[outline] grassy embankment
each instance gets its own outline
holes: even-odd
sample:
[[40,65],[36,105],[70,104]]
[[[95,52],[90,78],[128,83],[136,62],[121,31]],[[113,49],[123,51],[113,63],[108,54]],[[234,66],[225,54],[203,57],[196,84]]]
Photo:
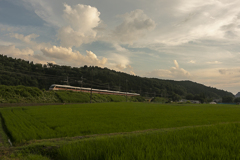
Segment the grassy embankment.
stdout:
[[[141,103],[101,103],[99,104],[86,104],[53,106],[32,107],[10,108],[0,109],[2,115],[9,134],[15,146],[19,146],[24,141],[26,145],[30,140],[61,137],[66,137],[110,133],[117,133],[113,136],[103,135],[81,140],[77,139],[70,141],[69,139],[50,152],[46,148],[41,154],[46,155],[56,159],[151,159],[240,159],[239,151],[240,147],[240,116],[240,107],[233,105],[165,105]],[[28,147],[28,153],[35,153],[42,147],[46,147],[48,143],[53,142],[53,140],[45,141],[46,143],[33,145],[34,141],[31,141],[31,147]],[[122,132],[140,131],[147,130],[140,133],[137,132],[121,135]],[[147,129],[158,129],[153,131]]]
[[[69,91],[49,91],[41,90],[35,87],[17,86],[8,86],[0,85],[0,103],[86,103],[90,102],[90,93],[86,93]],[[126,101],[126,100],[125,96],[109,95],[92,94],[92,101],[93,103],[98,102],[122,102]],[[133,102],[141,101],[140,102],[144,101],[143,97],[138,96],[136,97],[128,97],[128,101]]]

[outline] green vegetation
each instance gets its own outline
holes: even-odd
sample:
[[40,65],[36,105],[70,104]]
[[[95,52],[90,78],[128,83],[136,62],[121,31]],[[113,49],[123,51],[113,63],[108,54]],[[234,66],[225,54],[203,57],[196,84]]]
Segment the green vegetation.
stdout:
[[10,86],[0,85],[0,103],[51,103],[60,102],[60,101],[56,96],[54,92],[51,92],[43,91],[35,87],[16,86]]
[[169,102],[167,101],[169,100],[163,97],[154,97],[154,99],[150,102],[163,103]]
[[12,108],[1,109],[0,111],[5,123],[9,134],[14,144],[22,143],[30,140],[63,137],[69,137],[85,135],[99,134],[138,131],[139,130],[156,129],[176,127],[197,125],[212,124],[223,122],[235,122],[240,120],[239,113],[240,115],[240,107],[233,105],[164,105],[144,103],[101,103],[99,104],[83,104],[69,105],[47,106]]
[[[71,91],[49,91],[41,90],[35,87],[15,86],[10,86],[0,85],[0,103],[89,103],[90,101],[90,93],[77,92]],[[92,103],[99,102],[122,102],[126,101],[126,96],[111,95],[93,94],[92,97]],[[128,101],[131,102],[142,102],[145,100],[140,96],[135,96],[133,97],[128,97]]]
[[[3,125],[6,126],[6,130],[15,147],[11,147],[11,151],[4,151],[0,152],[0,159],[24,159],[28,160],[33,159],[54,159],[63,160],[80,159],[93,160],[97,159],[104,160],[136,159],[140,160],[151,159],[233,159],[240,159],[239,149],[240,147],[240,106],[236,105],[211,105],[201,104],[197,105],[189,104],[171,104],[145,103],[116,103],[101,103],[85,104],[41,106],[31,107],[1,108],[0,111]],[[0,128],[0,143],[2,133]],[[71,91],[69,96],[73,96]],[[106,99],[111,100],[107,96]]]
[[163,160],[167,159],[171,160],[182,159],[200,159],[198,160],[207,159],[211,160],[228,159],[240,159],[240,155],[239,151],[240,145],[240,124],[220,124],[222,125],[182,129],[173,131],[148,133],[137,135],[110,137],[101,138],[83,141],[67,145],[60,147],[57,153],[57,159],[62,160],[94,160],[98,159],[105,160],[125,160],[132,159],[143,160],[150,159]]
[[[19,59],[15,59],[0,54],[0,85],[16,86],[20,85],[38,87],[38,88],[47,90],[51,84],[66,84],[64,81],[68,79],[69,85],[76,86],[90,87],[93,84],[93,88],[116,90],[141,93],[142,96],[151,97],[156,96],[168,98],[174,101],[181,98],[185,98],[187,94],[192,94],[193,96],[197,96],[202,95],[206,98],[219,98],[227,96],[233,97],[232,93],[214,88],[205,86],[201,84],[196,83],[189,81],[184,81],[162,80],[154,78],[144,78],[127,74],[126,73],[118,72],[105,68],[90,66],[79,67],[81,68],[66,66],[61,66],[54,64],[50,63],[42,65],[43,64],[34,64],[31,62]],[[92,84],[90,82],[93,80]]]
[[[79,102],[80,103],[86,103],[90,102],[90,97],[91,95],[88,93],[81,92],[67,91],[57,91],[56,93],[59,98],[62,102],[69,103]],[[109,102],[126,102],[126,98],[125,96],[113,95],[95,94],[92,94],[92,99],[92,103]],[[145,100],[140,96],[134,96],[132,97],[127,97],[127,101],[130,102],[142,102]]]

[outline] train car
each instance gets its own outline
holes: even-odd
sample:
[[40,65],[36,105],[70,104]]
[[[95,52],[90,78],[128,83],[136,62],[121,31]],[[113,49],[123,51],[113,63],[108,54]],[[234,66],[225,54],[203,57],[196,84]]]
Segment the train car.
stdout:
[[54,84],[50,86],[49,90],[64,90],[75,91],[82,92],[91,93],[91,89],[92,91],[92,93],[102,94],[106,94],[121,95],[134,96],[138,96],[141,94],[134,93],[124,92],[116,91],[104,90],[98,89],[94,89],[82,87],[78,87],[66,85],[62,85]]

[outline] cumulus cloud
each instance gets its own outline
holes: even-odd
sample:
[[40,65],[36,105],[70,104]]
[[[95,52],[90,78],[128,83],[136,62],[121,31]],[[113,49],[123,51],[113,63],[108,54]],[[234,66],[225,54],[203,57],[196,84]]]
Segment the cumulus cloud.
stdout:
[[79,4],[72,7],[66,4],[64,4],[65,8],[63,16],[64,20],[68,23],[68,25],[61,28],[58,32],[58,38],[60,39],[61,43],[62,46],[67,47],[77,46],[77,47],[84,43],[89,43],[95,40],[97,33],[97,32],[93,29],[98,26],[100,22],[100,13],[97,9],[97,8],[86,5]]
[[15,33],[14,35],[14,33],[10,33],[10,37],[12,37],[20,40],[31,46],[28,46],[34,50],[39,50],[45,47],[49,47],[51,45],[48,43],[38,43],[33,40],[39,37],[39,35],[34,34],[30,34],[26,36],[25,36],[22,34]]
[[142,37],[148,32],[154,29],[156,25],[154,21],[150,18],[141,10],[138,9],[120,16],[121,17],[123,18],[123,22],[119,25],[117,26],[113,32],[113,37],[118,41],[124,43],[131,43],[136,40],[137,40]]
[[6,55],[10,57],[24,59],[24,60],[33,61],[35,63],[39,63],[46,64],[47,62],[56,63],[53,61],[46,61],[43,57],[39,56],[39,58],[35,57],[37,56],[35,55],[33,50],[29,48],[21,49],[15,47],[17,46],[13,45],[10,45],[6,46],[0,45],[0,54]]
[[180,68],[178,63],[175,59],[174,61],[175,67],[173,67],[168,70],[162,69],[158,69],[151,72],[147,73],[147,77],[155,77],[167,79],[172,79],[185,80],[190,78],[191,76],[191,74],[187,71],[182,68]]
[[[122,70],[126,68],[129,68],[130,61],[128,57],[124,55],[114,53],[114,54],[109,55],[109,59],[115,66],[118,70]],[[113,66],[110,67],[113,68]]]
[[44,0],[23,0],[25,6],[27,8],[30,10],[34,9],[34,11],[41,19],[45,21],[47,25],[50,25],[56,27],[61,27],[64,23],[62,21],[61,17],[59,16],[61,12],[58,11],[60,10],[56,7],[53,6],[58,6],[60,4],[52,1]]
[[2,46],[1,44],[0,48],[0,52],[1,52],[0,54],[3,54],[6,55],[18,58],[24,57],[25,58],[33,56],[34,52],[34,51],[28,48],[24,49],[19,49],[14,46],[16,45]]
[[76,66],[91,65],[103,67],[107,62],[107,58],[105,58],[99,59],[94,53],[90,51],[86,51],[87,54],[86,55],[82,55],[79,51],[73,51],[72,48],[69,48],[53,46],[52,48],[45,48],[41,50],[44,55],[48,57],[52,58],[61,62],[70,63],[72,64],[70,65]]

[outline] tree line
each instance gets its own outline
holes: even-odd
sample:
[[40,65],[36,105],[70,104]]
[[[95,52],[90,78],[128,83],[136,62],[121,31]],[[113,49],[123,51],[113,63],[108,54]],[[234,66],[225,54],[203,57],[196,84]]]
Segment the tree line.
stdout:
[[232,93],[203,85],[195,82],[187,81],[161,80],[163,79],[141,77],[127,74],[122,72],[118,72],[107,68],[101,68],[96,66],[92,66],[74,67],[49,63],[45,64],[34,63],[26,60],[9,57],[4,55],[0,55],[0,85],[4,85],[15,86],[20,85],[38,87],[38,88],[48,90],[51,84],[62,84],[83,87],[91,87],[101,89],[118,90],[124,92],[132,92],[139,93],[143,96],[148,97],[163,97],[168,98],[174,100],[178,100],[182,98],[186,98],[188,96],[192,96],[203,101],[211,99],[216,99],[224,97],[234,97]]

